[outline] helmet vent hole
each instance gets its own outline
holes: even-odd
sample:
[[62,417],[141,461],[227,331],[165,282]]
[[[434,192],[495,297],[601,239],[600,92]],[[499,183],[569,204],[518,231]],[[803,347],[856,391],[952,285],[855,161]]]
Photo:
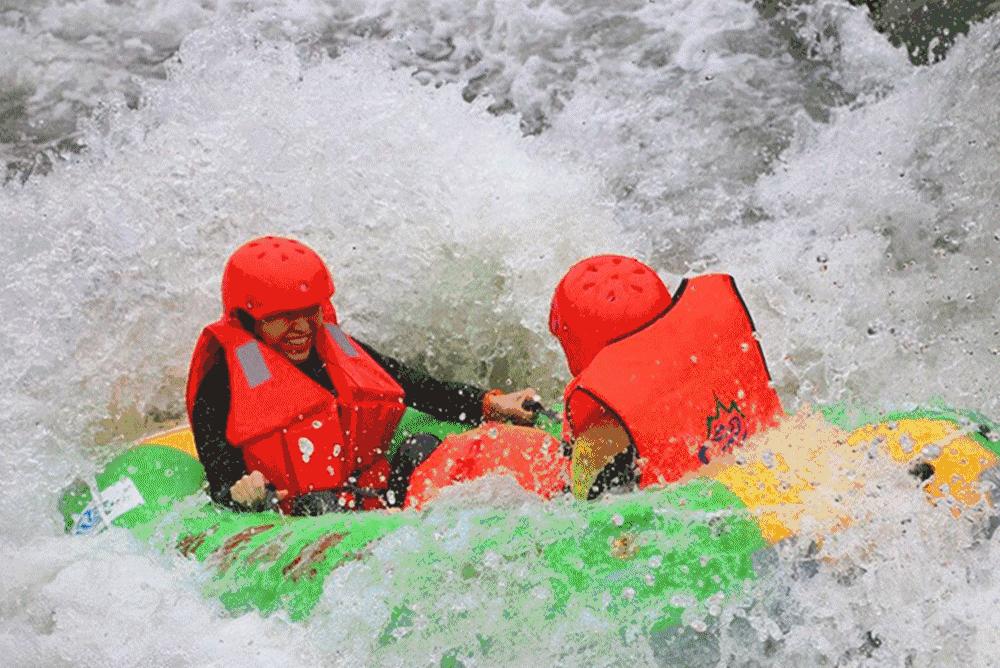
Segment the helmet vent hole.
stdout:
[[588,282],[583,284],[582,288],[586,290],[594,288],[596,284],[593,282]]
[[644,275],[645,271],[641,268],[635,268],[632,273],[638,275]]
[[635,285],[631,285],[632,290],[633,290],[637,293],[641,293],[643,292],[643,288],[641,286]]
[[614,265],[620,265],[621,263],[621,258],[616,258],[618,257],[612,259],[612,261]]
[[251,242],[249,245],[249,247],[253,248],[258,246],[259,244],[256,242]]
[[598,268],[593,264],[591,264],[587,266],[587,271],[592,272],[597,272]]
[[257,259],[260,260],[264,258],[266,254],[265,252],[262,252],[257,255]]
[[281,257],[282,261],[287,261],[289,258],[287,254],[282,253]]
[[607,300],[610,302],[614,302],[616,300],[616,296],[614,291],[610,291],[607,296]]
[[278,248],[280,247],[280,244],[278,243],[273,243],[273,248],[277,249]]
[[300,254],[305,254],[305,250],[304,250],[301,248],[296,248],[295,251]]

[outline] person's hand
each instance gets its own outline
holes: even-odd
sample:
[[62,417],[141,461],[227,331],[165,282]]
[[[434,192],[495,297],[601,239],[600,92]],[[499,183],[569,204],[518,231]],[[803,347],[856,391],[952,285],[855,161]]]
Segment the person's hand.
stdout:
[[[231,486],[230,493],[232,500],[245,507],[251,508],[264,502],[267,495],[268,479],[259,471],[251,471]],[[288,490],[276,490],[277,500],[282,500],[288,496]]]
[[516,392],[505,394],[494,394],[487,397],[484,408],[484,419],[489,420],[508,420],[517,424],[528,425],[533,425],[536,417],[535,411],[526,409],[523,405],[527,402],[539,402],[540,398],[534,388],[527,388]]

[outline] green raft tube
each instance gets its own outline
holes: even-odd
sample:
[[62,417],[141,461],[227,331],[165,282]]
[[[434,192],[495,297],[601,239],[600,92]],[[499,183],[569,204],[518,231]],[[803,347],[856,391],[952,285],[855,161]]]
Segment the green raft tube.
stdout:
[[[201,463],[166,438],[134,446],[110,462],[90,485],[78,484],[65,491],[59,505],[68,532],[87,535],[110,525],[128,530],[145,543],[203,564],[206,595],[217,597],[230,613],[284,614],[294,622],[309,617],[323,599],[325,587],[338,571],[369,562],[386,570],[377,595],[385,609],[375,632],[378,647],[388,648],[411,633],[434,634],[434,625],[460,625],[469,611],[438,612],[437,622],[426,621],[427,600],[440,599],[441,591],[462,592],[464,583],[498,602],[503,616],[525,615],[538,624],[570,613],[651,633],[682,626],[747,594],[772,544],[803,531],[835,531],[853,522],[850,492],[858,487],[858,474],[874,448],[905,467],[924,467],[921,486],[930,501],[959,514],[989,503],[977,481],[999,461],[994,427],[980,416],[943,410],[900,413],[852,425],[844,412],[791,416],[777,430],[786,436],[743,449],[737,462],[714,462],[697,476],[665,487],[582,502],[565,496],[546,503],[526,495],[484,506],[458,507],[454,499],[421,510],[338,513],[314,517],[291,517],[272,512],[237,513],[208,502]],[[441,422],[410,409],[393,438],[396,446],[410,433],[430,432],[442,437],[465,430],[464,426]],[[489,655],[492,644],[504,641],[480,627],[464,651]],[[560,422],[544,418],[537,426],[558,438]],[[385,561],[386,549],[404,556]],[[830,505],[831,497],[842,499],[843,506]],[[816,493],[834,488],[843,494]]]

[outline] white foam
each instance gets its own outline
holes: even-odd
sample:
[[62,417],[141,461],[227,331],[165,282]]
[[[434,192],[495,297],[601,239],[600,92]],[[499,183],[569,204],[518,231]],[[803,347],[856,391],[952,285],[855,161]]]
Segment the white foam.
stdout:
[[[366,559],[334,572],[317,615],[304,624],[228,614],[198,591],[204,571],[177,556],[156,556],[118,531],[84,542],[64,538],[53,505],[57,490],[75,475],[93,473],[109,450],[90,445],[95,433],[135,433],[149,409],[179,413],[187,359],[200,326],[218,314],[218,277],[227,252],[252,234],[290,233],[314,245],[335,268],[338,307],[348,331],[442,374],[493,384],[535,383],[554,397],[566,371],[544,327],[550,289],[573,260],[600,250],[642,254],[665,273],[714,270],[737,274],[785,400],[854,398],[892,407],[937,395],[952,403],[997,414],[997,217],[997,20],[979,26],[938,66],[915,70],[868,25],[863,11],[835,1],[793,6],[771,21],[737,1],[591,4],[572,0],[517,5],[447,1],[361,3],[89,2],[22,7],[0,16],[1,89],[25,104],[4,127],[28,137],[3,146],[4,159],[73,138],[88,149],[22,186],[12,182],[0,190],[0,314],[5,444],[0,471],[10,490],[0,497],[6,576],[0,583],[0,650],[16,664],[305,663],[435,662],[484,627],[513,640],[494,654],[512,663],[664,662],[669,642],[644,637],[639,621],[612,628],[586,605],[555,621],[544,618],[550,586],[533,553],[461,576],[470,531],[490,512],[550,532],[578,521],[570,508],[508,499],[510,506],[442,504],[421,527],[394,533]],[[842,558],[808,576],[782,577],[808,554],[808,544],[792,542],[746,614],[728,609],[723,632],[694,607],[685,618],[700,640],[685,648],[687,664],[727,651],[748,661],[869,663],[961,659],[972,666],[996,647],[995,542],[973,544],[971,526],[946,522],[909,490],[888,486],[872,495],[869,507],[902,512],[850,530],[828,543]],[[422,605],[413,638],[381,650],[377,640],[401,591]],[[411,579],[420,568],[456,568],[440,591],[419,591]],[[496,588],[526,585],[514,617]],[[472,496],[499,491],[486,482]],[[865,647],[868,630],[883,644]]]
[[[8,436],[0,472],[21,491],[0,498],[7,561],[18,564],[23,579],[5,591],[4,646],[20,663],[52,663],[63,645],[70,660],[132,664],[165,659],[190,664],[227,657],[269,664],[271,635],[298,646],[280,651],[315,661],[306,631],[283,634],[283,621],[225,617],[217,601],[200,599],[197,576],[188,569],[151,565],[146,547],[128,543],[68,543],[54,510],[58,490],[76,474],[90,475],[113,448],[88,445],[96,432],[128,431],[123,406],[180,411],[188,355],[201,325],[218,316],[218,279],[227,254],[249,236],[269,232],[292,234],[315,246],[331,263],[339,289],[336,302],[346,329],[392,353],[398,347],[471,381],[524,375],[527,369],[555,367],[554,348],[523,344],[544,332],[548,291],[576,255],[623,244],[598,180],[587,169],[539,154],[512,123],[465,103],[456,89],[423,87],[404,72],[393,72],[377,49],[305,67],[290,45],[261,42],[237,29],[223,28],[190,36],[170,80],[146,89],[147,102],[139,111],[113,105],[85,129],[89,150],[45,177],[5,187],[0,208],[7,235],[0,253],[5,319],[1,366],[10,390],[2,398]],[[111,609],[107,645],[88,622],[103,605]],[[538,233],[548,220],[559,220],[567,234],[549,237]],[[496,368],[511,346],[526,352],[512,365]],[[100,424],[110,413],[123,418],[114,424]],[[41,621],[54,609],[56,624]]]
[[988,47],[997,41],[1000,25],[995,19],[958,44],[949,60],[911,75],[883,100],[857,109],[837,112],[834,122],[781,159],[780,168],[757,184],[756,199],[770,219],[751,228],[721,230],[708,236],[703,247],[718,254],[724,266],[737,266],[772,363],[771,369],[786,394],[830,400],[851,398],[868,404],[889,407],[941,398],[950,405],[972,407],[993,415],[1000,409],[993,370],[1000,359],[1000,322],[994,306],[1000,298],[995,277],[1000,247],[996,232],[997,188],[1000,165],[995,159],[1000,118],[992,101],[1000,92],[996,57]]
[[265,620],[254,614],[235,617],[225,615],[219,602],[205,599],[195,585],[196,580],[182,558],[149,553],[123,530],[115,529],[96,538],[69,541],[64,537],[39,537],[18,548],[4,547],[2,558],[7,566],[0,588],[0,646],[6,665],[87,665],[99,662],[130,666],[149,661],[185,665],[204,665],[238,660],[257,665],[320,661],[323,656],[312,649],[305,629],[277,616]]

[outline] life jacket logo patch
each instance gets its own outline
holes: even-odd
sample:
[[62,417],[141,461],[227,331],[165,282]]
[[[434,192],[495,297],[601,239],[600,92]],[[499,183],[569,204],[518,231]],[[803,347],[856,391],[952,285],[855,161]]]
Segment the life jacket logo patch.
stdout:
[[748,435],[745,415],[740,410],[735,400],[726,405],[715,396],[714,413],[707,418],[706,422],[707,426],[706,441],[698,451],[698,459],[703,464],[708,464],[711,459],[725,453],[731,452],[734,448],[743,444]]

